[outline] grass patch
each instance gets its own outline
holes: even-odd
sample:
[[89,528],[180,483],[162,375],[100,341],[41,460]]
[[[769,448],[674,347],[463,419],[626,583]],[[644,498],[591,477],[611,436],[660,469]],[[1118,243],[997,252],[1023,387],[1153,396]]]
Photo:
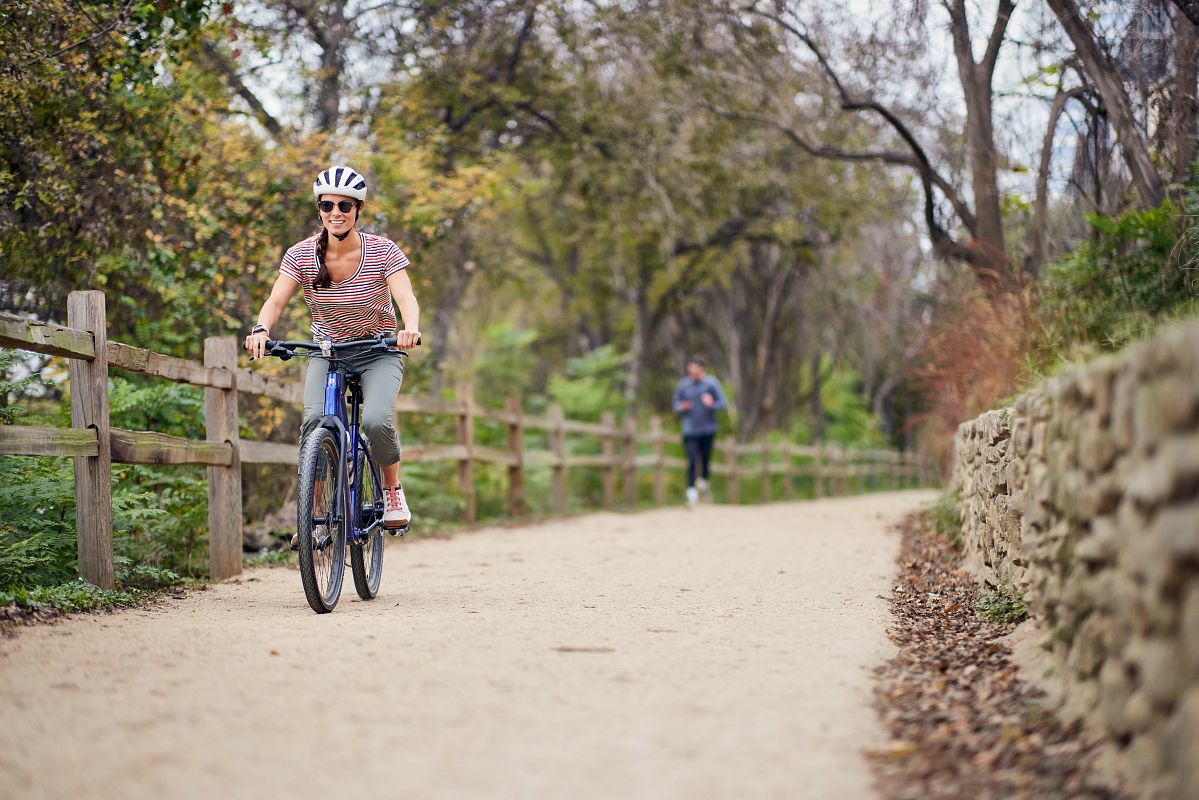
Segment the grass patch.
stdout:
[[977,614],[989,622],[1001,624],[1021,622],[1029,616],[1028,605],[1024,602],[1025,590],[1015,591],[1005,588],[981,592],[975,601],[974,607]]
[[11,605],[39,610],[53,610],[69,613],[100,610],[108,610],[136,605],[144,598],[146,591],[137,589],[121,589],[107,590],[96,587],[80,577],[73,581],[53,586],[16,587],[6,591],[0,591],[0,605]]
[[55,584],[27,586],[12,585],[0,591],[0,607],[12,605],[22,609],[74,613],[131,607],[142,603],[161,590],[185,584],[193,584],[198,582],[186,579],[171,570],[146,564],[138,564],[127,558],[117,556],[114,560],[115,589],[101,589],[81,578]]
[[959,497],[955,491],[946,490],[942,492],[932,504],[924,509],[923,514],[925,524],[938,534],[947,537],[955,547],[960,549],[963,543],[961,520],[958,509]]

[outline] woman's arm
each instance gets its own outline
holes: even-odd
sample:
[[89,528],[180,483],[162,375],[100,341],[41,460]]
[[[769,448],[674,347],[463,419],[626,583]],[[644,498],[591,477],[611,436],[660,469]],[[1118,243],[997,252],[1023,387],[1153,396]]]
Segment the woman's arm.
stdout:
[[277,278],[268,298],[264,304],[258,316],[257,325],[261,325],[266,331],[252,334],[246,337],[245,346],[250,352],[252,358],[261,358],[265,353],[265,343],[269,338],[269,331],[276,325],[288,303],[300,287],[299,283],[291,277],[282,274]]
[[394,273],[387,278],[387,284],[401,316],[403,328],[397,332],[397,349],[407,349],[415,346],[420,338],[420,310],[418,302],[414,294],[410,279],[406,269]]

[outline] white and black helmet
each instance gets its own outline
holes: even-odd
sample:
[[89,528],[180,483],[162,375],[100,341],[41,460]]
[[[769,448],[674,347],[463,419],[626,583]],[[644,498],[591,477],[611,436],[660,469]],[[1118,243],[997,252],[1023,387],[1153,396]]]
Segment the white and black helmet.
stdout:
[[361,202],[365,200],[367,192],[367,185],[365,179],[352,168],[344,166],[332,166],[319,174],[313,185],[313,190],[318,200],[325,194],[335,194],[355,198]]

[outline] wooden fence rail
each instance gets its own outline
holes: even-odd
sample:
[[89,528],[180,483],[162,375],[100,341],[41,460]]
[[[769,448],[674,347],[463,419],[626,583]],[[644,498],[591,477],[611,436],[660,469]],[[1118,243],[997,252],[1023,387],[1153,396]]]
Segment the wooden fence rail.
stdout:
[[[242,464],[296,464],[298,445],[239,439],[239,396],[263,397],[293,404],[302,403],[302,382],[274,379],[236,365],[239,346],[234,337],[211,337],[205,341],[203,365],[107,340],[104,293],[86,290],[69,294],[67,328],[0,313],[0,346],[69,358],[72,428],[0,425],[0,454],[73,457],[75,461],[79,573],[98,587],[113,586],[111,463],[202,465],[208,467],[210,563],[212,578],[218,581],[241,572]],[[616,508],[619,483],[624,505],[637,505],[639,471],[651,470],[653,503],[666,503],[667,472],[686,468],[686,460],[666,455],[666,445],[679,441],[655,415],[646,431],[639,431],[631,417],[619,425],[610,411],[597,423],[566,419],[560,406],[551,406],[544,417],[525,414],[519,397],[509,397],[503,410],[478,405],[469,386],[461,386],[455,400],[401,394],[396,411],[456,417],[455,443],[404,445],[404,462],[457,462],[458,485],[465,496],[464,519],[472,523],[478,515],[474,464],[489,463],[507,467],[507,512],[513,517],[526,514],[525,471],[539,468],[550,469],[551,507],[557,515],[568,511],[568,470],[586,468],[601,471],[603,507]],[[930,461],[912,453],[762,441],[748,443],[722,438],[724,460],[712,463],[712,472],[725,478],[727,501],[740,502],[742,482],[756,476],[761,482],[761,499],[772,500],[775,476],[781,476],[782,497],[794,497],[796,478],[807,477],[817,497],[857,490],[928,484],[935,479]],[[109,428],[107,381],[110,366],[205,388],[205,442],[153,432]],[[506,428],[506,447],[500,449],[476,444],[475,421],[494,423]],[[599,439],[599,454],[571,453],[570,436]],[[525,450],[525,430],[545,431],[548,449]]]

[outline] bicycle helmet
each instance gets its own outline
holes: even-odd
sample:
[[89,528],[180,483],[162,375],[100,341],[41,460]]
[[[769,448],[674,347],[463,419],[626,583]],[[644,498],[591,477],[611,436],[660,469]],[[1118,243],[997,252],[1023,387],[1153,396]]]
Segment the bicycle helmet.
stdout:
[[313,190],[318,200],[325,194],[332,194],[345,196],[364,201],[367,193],[367,185],[365,179],[352,168],[344,166],[334,166],[325,170],[318,175],[313,185]]

